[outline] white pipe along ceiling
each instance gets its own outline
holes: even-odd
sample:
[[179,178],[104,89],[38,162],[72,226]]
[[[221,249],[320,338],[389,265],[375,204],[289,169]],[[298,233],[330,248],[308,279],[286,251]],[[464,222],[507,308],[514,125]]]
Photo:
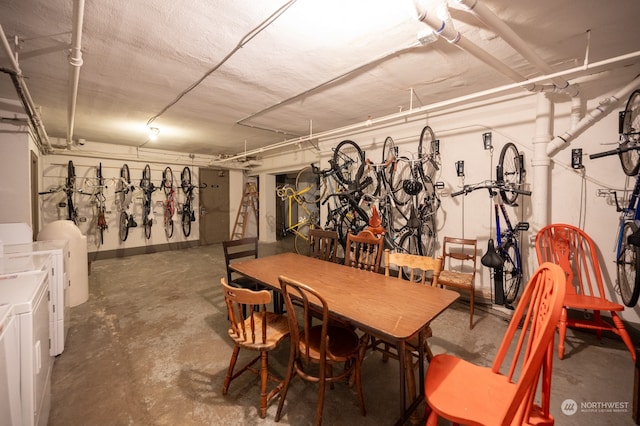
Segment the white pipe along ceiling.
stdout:
[[[191,1],[189,8],[179,8],[172,2],[114,0],[110,2],[86,2],[82,0],[49,0],[45,2],[1,2],[0,7],[3,41],[0,68],[13,69],[21,91],[35,132],[47,153],[52,150],[47,133],[73,151],[78,139],[137,147],[147,143],[149,122],[160,129],[160,138],[148,148],[206,155],[225,161],[211,160],[217,165],[315,138],[341,134],[369,123],[374,125],[471,100],[502,94],[516,89],[572,96],[571,135],[584,128],[595,117],[581,119],[582,100],[605,96],[598,78],[579,87],[574,80],[606,71],[624,85],[640,72],[636,41],[615,29],[632,27],[640,11],[640,1],[622,0],[613,8],[596,0],[564,0],[561,8],[552,0],[505,2],[501,0],[398,1],[370,0],[307,2],[266,0],[248,8],[240,2]],[[0,99],[14,100],[17,90],[0,78]],[[420,34],[427,25],[434,33],[433,39]],[[9,46],[4,33],[16,41]]]

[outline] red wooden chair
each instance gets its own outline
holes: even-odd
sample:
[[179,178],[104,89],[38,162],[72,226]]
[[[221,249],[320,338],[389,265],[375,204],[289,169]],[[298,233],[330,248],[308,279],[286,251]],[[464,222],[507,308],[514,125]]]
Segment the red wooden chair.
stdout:
[[[630,352],[634,362],[636,358],[635,349],[630,337],[617,313],[624,310],[624,306],[606,299],[599,262],[595,245],[590,237],[583,231],[575,226],[564,224],[551,224],[541,229],[536,236],[536,250],[539,263],[552,262],[561,266],[565,273],[567,290],[561,317],[558,326],[559,333],[558,356],[562,360],[564,356],[566,331],[567,327],[574,327],[595,330],[598,338],[602,338],[602,331],[610,331],[620,336]],[[593,311],[593,317],[589,319],[585,318],[574,319],[568,318],[567,309],[586,310]],[[601,311],[610,312],[612,324],[602,318]]]
[[[555,328],[561,313],[565,293],[564,274],[560,267],[551,263],[544,263],[535,272],[525,289],[507,329],[494,361],[491,367],[483,367],[475,365],[449,354],[437,354],[430,362],[425,381],[425,397],[430,411],[427,426],[437,426],[439,416],[456,423],[470,425],[514,425],[533,424],[547,412],[547,424],[553,424],[553,418],[548,414],[549,388],[551,371],[545,367],[552,353]],[[543,407],[535,406],[534,399],[541,371],[547,375],[543,380]]]

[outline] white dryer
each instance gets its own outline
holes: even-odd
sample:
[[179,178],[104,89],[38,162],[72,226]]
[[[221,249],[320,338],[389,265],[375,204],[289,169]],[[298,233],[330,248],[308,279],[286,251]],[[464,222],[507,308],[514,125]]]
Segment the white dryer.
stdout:
[[22,420],[20,393],[20,365],[19,336],[18,323],[13,312],[13,308],[10,304],[0,305],[0,425],[15,426],[21,426]]
[[51,376],[54,357],[49,354],[49,310],[47,300],[49,286],[48,275],[44,271],[35,273],[8,275],[0,276],[0,304],[6,304],[11,305],[18,325],[19,345],[19,356],[21,420],[21,424],[26,426],[47,425],[51,402]]
[[68,334],[70,313],[70,285],[68,272],[69,246],[69,242],[62,240],[52,240],[48,241],[39,241],[21,244],[14,244],[4,245],[4,257],[22,254],[48,254],[52,256],[52,266],[50,290],[51,318],[51,328],[52,340],[50,353],[55,356],[63,352],[66,335]]

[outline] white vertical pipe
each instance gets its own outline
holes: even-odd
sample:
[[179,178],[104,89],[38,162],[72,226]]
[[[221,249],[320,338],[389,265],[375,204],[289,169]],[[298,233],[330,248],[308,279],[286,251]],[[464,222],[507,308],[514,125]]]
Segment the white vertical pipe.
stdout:
[[552,137],[553,131],[553,102],[543,93],[539,93],[537,96],[536,119],[535,124],[535,134],[532,142],[533,146],[532,173],[533,173],[532,184],[533,189],[531,198],[532,202],[532,227],[536,232],[544,226],[549,223],[549,203],[550,159],[546,151],[546,146]]
[[79,80],[80,70],[83,63],[81,47],[84,12],[84,0],[74,0],[73,9],[73,17],[72,40],[69,60],[70,86],[69,85],[68,107],[67,146],[71,145],[73,138]]

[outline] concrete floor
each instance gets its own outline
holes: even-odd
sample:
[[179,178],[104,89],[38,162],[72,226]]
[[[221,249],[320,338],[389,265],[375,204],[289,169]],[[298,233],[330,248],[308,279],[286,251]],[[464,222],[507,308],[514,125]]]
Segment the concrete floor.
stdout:
[[[227,333],[227,320],[219,280],[225,270],[221,244],[93,262],[89,282],[90,301],[71,309],[71,324],[65,351],[56,358],[52,377],[52,406],[48,421],[51,426],[94,425],[273,425],[278,402],[270,404],[266,420],[258,417],[259,379],[250,372],[232,383],[228,395],[223,396],[221,390],[232,349]],[[557,425],[631,425],[634,367],[629,353],[617,338],[608,336],[599,341],[589,333],[568,331],[567,355],[563,361],[555,359],[552,387],[552,409]],[[391,425],[398,417],[397,361],[383,363],[378,352],[365,358],[362,374],[367,416],[360,416],[355,392],[341,384],[326,392],[324,425]],[[434,353],[450,352],[477,364],[490,365],[506,328],[505,320],[485,309],[476,309],[474,330],[468,330],[468,304],[459,302],[432,323],[433,335],[430,342]],[[295,379],[289,392],[280,425],[313,424],[317,386]],[[288,356],[288,342],[270,355],[270,365],[277,374],[284,375]],[[285,243],[260,245],[260,256],[290,249]],[[586,408],[605,402],[619,402],[624,408],[617,412]],[[561,405],[565,399],[574,399],[579,410],[573,415],[562,414]],[[421,418],[424,405],[418,409]]]

